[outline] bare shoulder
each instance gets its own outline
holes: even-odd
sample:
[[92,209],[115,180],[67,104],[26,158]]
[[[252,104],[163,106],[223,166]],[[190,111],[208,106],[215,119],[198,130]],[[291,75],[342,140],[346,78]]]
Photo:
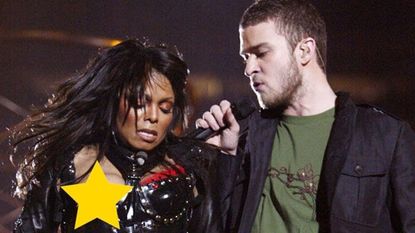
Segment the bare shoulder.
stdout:
[[81,150],[76,153],[74,157],[74,164],[76,172],[76,178],[78,178],[88,171],[88,170],[94,163],[97,159],[98,155],[98,150],[97,146],[91,145],[87,145],[89,146],[84,146]]
[[[82,148],[79,152],[75,154],[74,162],[76,173],[76,178],[78,178],[85,174],[94,164],[97,160],[99,151],[98,147],[93,145],[89,145]],[[99,162],[109,182],[123,184],[124,182],[121,174],[111,162],[104,156]],[[87,174],[80,182],[84,182],[88,178]]]

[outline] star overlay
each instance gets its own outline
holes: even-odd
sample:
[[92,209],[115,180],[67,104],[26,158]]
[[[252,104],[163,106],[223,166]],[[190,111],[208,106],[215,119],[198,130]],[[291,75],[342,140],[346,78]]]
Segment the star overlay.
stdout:
[[116,205],[126,194],[132,190],[132,186],[111,183],[107,180],[103,171],[99,163],[96,162],[86,182],[84,183],[62,186],[62,188],[78,205],[78,207],[75,225],[75,229],[80,227],[97,218],[109,224],[118,229],[120,228],[119,225],[117,210]]

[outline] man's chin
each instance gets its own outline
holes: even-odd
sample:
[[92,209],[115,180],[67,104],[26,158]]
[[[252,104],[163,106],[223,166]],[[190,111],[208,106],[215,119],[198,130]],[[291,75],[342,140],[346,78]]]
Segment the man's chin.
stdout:
[[272,98],[268,98],[265,96],[257,95],[258,102],[261,108],[263,109],[267,109],[272,108],[272,107],[274,104],[275,100]]
[[263,109],[269,109],[270,107],[270,101],[264,96],[259,93],[256,93],[257,99],[259,106]]
[[258,96],[258,102],[261,108],[264,109],[279,109],[284,108],[287,106],[288,106],[289,101],[285,99],[274,98],[272,99],[265,99]]

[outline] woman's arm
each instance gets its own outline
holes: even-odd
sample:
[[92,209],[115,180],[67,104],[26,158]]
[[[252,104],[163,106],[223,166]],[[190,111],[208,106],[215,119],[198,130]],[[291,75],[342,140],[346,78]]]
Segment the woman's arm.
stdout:
[[56,186],[56,180],[51,171],[47,171],[39,180],[39,184],[31,184],[30,189],[26,197],[23,209],[21,214],[15,222],[13,233],[52,233],[57,232],[61,216],[59,211],[61,202]]

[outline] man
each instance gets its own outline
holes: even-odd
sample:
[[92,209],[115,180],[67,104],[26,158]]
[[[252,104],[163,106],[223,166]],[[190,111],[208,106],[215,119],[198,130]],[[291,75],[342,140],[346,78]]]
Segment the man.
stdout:
[[282,233],[305,232],[415,232],[415,136],[408,124],[373,107],[355,105],[346,94],[333,92],[327,81],[325,70],[326,50],[326,31],[324,22],[315,8],[305,0],[262,0],[254,3],[244,12],[240,24],[240,53],[246,63],[245,73],[262,109],[250,115],[247,137],[240,136],[241,128],[233,116],[228,100],[215,105],[195,122],[198,127],[220,130],[220,134],[207,141],[218,146],[226,153],[237,156],[224,157],[221,165],[223,182],[222,203],[226,232]]

